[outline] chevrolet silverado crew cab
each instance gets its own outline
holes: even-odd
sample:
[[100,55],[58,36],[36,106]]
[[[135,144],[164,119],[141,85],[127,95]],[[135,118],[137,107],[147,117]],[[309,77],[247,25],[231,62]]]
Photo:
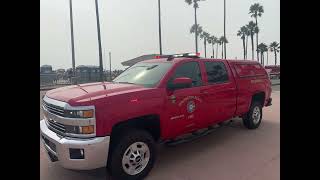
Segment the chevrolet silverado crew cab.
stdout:
[[41,139],[51,161],[56,161],[62,166],[69,169],[84,170],[106,167],[110,174],[117,179],[141,179],[147,175],[154,165],[156,154],[155,143],[171,143],[179,140],[180,136],[188,134],[195,135],[200,131],[213,129],[211,128],[235,117],[242,117],[245,128],[252,129],[259,127],[262,119],[262,108],[271,105],[271,84],[265,69],[257,61],[209,59],[202,58],[195,54],[187,54],[158,56],[152,59],[137,63],[126,70],[111,82],[101,82],[67,86],[47,91],[43,98],[42,103],[44,119],[40,121],[40,129]]

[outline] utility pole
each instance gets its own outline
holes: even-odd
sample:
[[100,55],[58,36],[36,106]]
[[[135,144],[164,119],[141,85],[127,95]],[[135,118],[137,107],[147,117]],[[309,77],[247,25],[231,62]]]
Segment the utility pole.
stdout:
[[99,15],[98,4],[97,0],[95,0],[96,15],[97,23],[97,31],[98,37],[99,53],[99,65],[100,77],[100,81],[103,81],[103,67],[102,54],[101,39],[100,30],[100,26]]
[[72,4],[72,0],[69,0],[70,16],[70,21],[71,37],[71,42],[72,58],[72,77],[75,77],[76,76],[75,61],[74,43],[74,39],[73,24],[73,17]]
[[[226,39],[226,0],[224,0],[224,36]],[[224,59],[226,59],[226,43],[224,43]]]
[[158,11],[159,25],[159,41],[160,55],[162,55],[162,46],[161,31],[161,13],[160,0],[158,0]]
[[111,64],[111,52],[109,52],[109,63],[110,73],[109,71],[110,75],[110,83],[112,81],[112,77]]
[[269,58],[268,51],[270,50],[267,50],[267,60],[266,65],[268,65],[268,56]]
[[107,77],[107,63],[106,54],[105,56],[106,52],[104,50],[103,52],[103,57],[105,65],[104,68],[105,66],[105,71],[106,73],[104,77],[107,79],[105,80],[109,80],[105,77]]
[[196,48],[195,46],[196,50],[196,53],[198,53],[198,31],[197,16],[197,12],[196,8],[197,10],[196,6],[194,7],[195,13],[195,23],[196,27],[195,32],[195,44]]

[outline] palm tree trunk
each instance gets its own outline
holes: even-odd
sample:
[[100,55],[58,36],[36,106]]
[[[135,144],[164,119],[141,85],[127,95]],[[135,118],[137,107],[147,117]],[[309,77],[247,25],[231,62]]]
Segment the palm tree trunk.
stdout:
[[267,52],[267,60],[266,65],[268,65],[268,55],[269,49]]
[[196,8],[194,8],[195,12],[195,23],[196,27],[195,34],[195,43],[196,53],[198,53],[198,30],[197,17],[197,13]]
[[252,60],[254,60],[254,48],[253,35],[251,35],[251,39],[252,47]]
[[248,36],[246,36],[246,46],[245,59],[247,59],[248,49]]
[[[256,34],[256,47],[258,50],[258,44],[259,46],[258,41],[258,31]],[[256,21],[256,26],[258,27],[257,17],[255,17]],[[257,60],[259,63],[259,58],[258,53],[257,51]]]
[[214,57],[214,44],[212,44],[212,54],[213,52],[212,57],[213,59]]
[[204,38],[204,47],[205,55],[205,59],[207,57],[206,54],[206,38]]
[[274,48],[275,60],[275,65],[277,65],[277,57],[276,50]]
[[223,46],[224,48],[224,43],[222,43],[221,46],[222,54],[222,58],[221,59],[225,58],[224,57],[224,53]]
[[245,60],[245,38],[241,39],[243,40],[243,48],[244,58]]
[[216,51],[216,60],[218,57],[218,50],[219,44],[217,42]]
[[263,60],[263,52],[260,52],[261,58],[261,63],[263,66],[262,58]]

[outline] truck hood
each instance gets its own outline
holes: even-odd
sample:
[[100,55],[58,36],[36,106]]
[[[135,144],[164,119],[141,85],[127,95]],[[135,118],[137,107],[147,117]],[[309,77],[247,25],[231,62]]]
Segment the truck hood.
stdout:
[[46,93],[46,96],[53,99],[62,101],[67,102],[71,104],[78,102],[83,102],[108,96],[111,96],[112,94],[116,94],[129,92],[134,91],[141,89],[145,89],[145,87],[139,85],[127,84],[114,83],[106,82],[99,82],[95,83],[91,83],[76,85],[68,86],[51,90]]

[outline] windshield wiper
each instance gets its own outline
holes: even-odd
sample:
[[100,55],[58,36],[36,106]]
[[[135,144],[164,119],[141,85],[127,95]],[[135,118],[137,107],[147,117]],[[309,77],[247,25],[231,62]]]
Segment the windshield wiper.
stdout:
[[134,84],[136,83],[126,82],[115,82],[118,83],[130,84]]

